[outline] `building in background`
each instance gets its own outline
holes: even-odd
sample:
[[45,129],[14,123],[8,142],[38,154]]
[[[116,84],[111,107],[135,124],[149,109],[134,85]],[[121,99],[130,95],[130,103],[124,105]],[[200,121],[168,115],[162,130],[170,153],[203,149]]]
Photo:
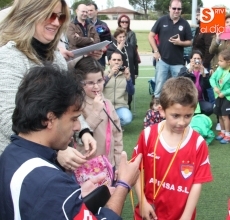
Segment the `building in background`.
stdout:
[[123,7],[117,6],[118,7],[107,8],[109,9],[100,10],[98,11],[98,15],[105,15],[111,20],[117,20],[120,15],[125,14],[132,20],[136,19],[135,18],[135,15],[141,15],[143,14],[136,11],[128,9]]

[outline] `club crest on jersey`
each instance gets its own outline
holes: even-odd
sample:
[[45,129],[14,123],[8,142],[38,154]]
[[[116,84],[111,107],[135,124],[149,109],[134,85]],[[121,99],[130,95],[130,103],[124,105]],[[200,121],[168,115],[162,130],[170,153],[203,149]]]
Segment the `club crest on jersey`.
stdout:
[[178,29],[180,30],[178,31],[182,31],[184,29],[182,25],[180,25]]
[[190,177],[192,174],[194,170],[194,164],[190,163],[190,161],[187,162],[187,163],[183,161],[182,163],[183,163],[181,166],[181,172],[182,176],[186,179]]

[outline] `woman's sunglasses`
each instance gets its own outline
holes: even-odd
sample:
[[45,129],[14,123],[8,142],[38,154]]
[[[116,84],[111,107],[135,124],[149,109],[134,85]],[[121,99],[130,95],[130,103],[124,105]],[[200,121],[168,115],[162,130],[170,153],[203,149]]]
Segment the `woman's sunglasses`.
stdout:
[[126,21],[120,21],[120,23],[127,23],[128,24],[130,22]]
[[49,19],[51,23],[52,22],[56,20],[57,17],[59,22],[61,24],[63,24],[64,23],[66,19],[66,15],[64,14],[59,14],[61,13],[58,14],[53,12],[50,17]]

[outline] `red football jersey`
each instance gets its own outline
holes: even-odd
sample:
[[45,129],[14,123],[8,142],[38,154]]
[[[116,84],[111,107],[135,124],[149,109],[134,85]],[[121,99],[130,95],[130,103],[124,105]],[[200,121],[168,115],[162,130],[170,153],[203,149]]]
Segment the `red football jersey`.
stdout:
[[[212,180],[212,177],[209,160],[208,148],[204,139],[195,131],[190,127],[185,139],[182,143],[179,149],[172,165],[157,195],[154,203],[155,207],[155,210],[158,220],[172,220],[179,219],[183,213],[190,190],[193,184],[207,182]],[[143,155],[144,181],[144,193],[149,203],[153,205],[153,183],[157,185],[155,187],[157,192],[157,190],[164,175],[176,150],[176,149],[169,146],[164,140],[162,135],[159,136],[159,140],[157,146],[156,155],[154,155],[154,148],[157,137],[162,124],[162,121],[161,123],[145,128],[141,133],[136,147],[134,148],[133,157],[136,157],[137,154],[142,153]],[[156,180],[153,179],[153,164],[154,156],[156,163]],[[139,206],[137,205],[135,212],[135,216],[137,220],[142,218],[139,215]],[[195,210],[192,218],[195,219]]]

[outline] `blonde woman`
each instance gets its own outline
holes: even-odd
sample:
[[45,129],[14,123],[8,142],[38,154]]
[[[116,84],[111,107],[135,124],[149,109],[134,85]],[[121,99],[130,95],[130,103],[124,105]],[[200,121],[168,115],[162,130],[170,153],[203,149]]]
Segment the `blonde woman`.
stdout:
[[[0,155],[10,141],[10,137],[12,133],[12,123],[11,119],[15,104],[15,96],[21,80],[31,67],[38,66],[42,66],[48,64],[57,65],[60,69],[67,70],[67,64],[60,52],[56,49],[61,35],[66,29],[70,18],[68,6],[64,0],[15,0],[8,15],[0,24],[0,72],[1,76],[0,83],[0,129]],[[58,151],[58,161],[65,169],[74,169],[86,161],[86,157],[82,155],[78,152],[71,148],[67,148],[67,151]],[[96,142],[89,133],[81,132],[83,140],[87,150],[89,149],[89,142],[92,149],[90,155],[95,152]],[[85,125],[80,126],[83,129]]]

